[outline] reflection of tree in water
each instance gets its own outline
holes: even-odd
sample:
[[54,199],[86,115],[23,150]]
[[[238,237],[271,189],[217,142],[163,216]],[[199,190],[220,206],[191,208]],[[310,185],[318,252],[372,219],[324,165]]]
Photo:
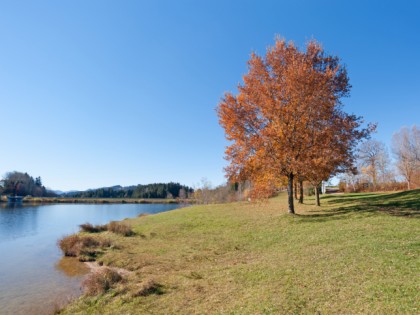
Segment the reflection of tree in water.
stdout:
[[5,209],[13,209],[22,208],[23,206],[23,204],[22,203],[6,202],[2,203],[0,203],[0,208]]
[[26,207],[21,204],[17,203],[0,203],[0,239],[8,239],[20,237],[35,234],[37,230],[38,226],[39,214],[39,207]]

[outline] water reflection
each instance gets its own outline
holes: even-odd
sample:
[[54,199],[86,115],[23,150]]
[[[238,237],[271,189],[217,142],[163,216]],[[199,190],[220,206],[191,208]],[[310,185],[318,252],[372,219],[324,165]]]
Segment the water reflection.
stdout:
[[4,209],[13,208],[19,208],[23,207],[23,203],[21,202],[4,202],[0,203],[0,208],[6,208]]
[[72,257],[63,257],[56,263],[55,267],[56,269],[64,274],[69,277],[78,277],[86,275],[90,270],[90,269],[85,263],[79,262],[78,258]]
[[38,213],[39,207],[25,207],[21,204],[13,203],[5,203],[0,205],[0,240],[11,239],[27,235],[32,235],[36,233],[38,217]]

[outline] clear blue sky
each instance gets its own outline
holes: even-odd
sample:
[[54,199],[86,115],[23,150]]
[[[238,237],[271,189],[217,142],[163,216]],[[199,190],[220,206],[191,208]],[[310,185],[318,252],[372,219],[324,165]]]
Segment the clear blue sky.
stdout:
[[404,125],[420,125],[420,1],[182,1],[0,1],[0,175],[14,170],[27,172],[33,176],[41,176],[45,185],[54,189],[67,190],[142,183],[177,181],[192,186],[205,176],[215,185],[224,182],[224,149],[227,144],[216,117],[215,108],[225,91],[234,91],[247,69],[245,64],[253,50],[262,55],[268,45],[272,45],[277,34],[302,46],[312,37],[321,42],[327,51],[339,55],[347,66],[353,87],[350,98],[345,100],[346,110],[364,116],[367,121],[380,123],[375,137],[389,145],[393,133]]

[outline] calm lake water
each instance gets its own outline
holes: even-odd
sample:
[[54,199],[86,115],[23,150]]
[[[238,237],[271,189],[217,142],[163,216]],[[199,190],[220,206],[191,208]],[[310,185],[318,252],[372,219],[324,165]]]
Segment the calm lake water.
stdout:
[[50,314],[54,308],[61,305],[70,298],[81,294],[80,283],[83,277],[88,271],[85,265],[70,258],[64,258],[56,243],[62,236],[77,232],[80,224],[88,222],[94,224],[105,224],[112,220],[121,220],[125,218],[134,217],[141,213],[147,213],[152,214],[179,208],[178,204],[121,204],[103,205],[71,204],[19,206],[0,204],[0,314],[5,315],[14,314]]

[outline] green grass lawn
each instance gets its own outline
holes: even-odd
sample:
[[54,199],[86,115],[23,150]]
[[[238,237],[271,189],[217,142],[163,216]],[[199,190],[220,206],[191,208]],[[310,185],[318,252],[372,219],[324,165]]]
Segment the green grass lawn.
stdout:
[[[124,281],[104,294],[96,297],[84,296],[67,306],[62,314],[309,314],[396,314],[415,314],[420,312],[419,280],[420,266],[419,254],[420,242],[419,224],[420,190],[386,194],[339,194],[322,196],[322,208],[317,208],[313,198],[307,198],[304,205],[296,205],[297,215],[287,215],[287,196],[283,194],[262,204],[239,203],[216,205],[194,206],[159,214],[128,220],[137,235],[129,237],[118,236],[108,232],[100,233],[99,237],[109,237],[116,245],[97,259],[104,264],[132,271]],[[150,280],[160,285],[160,289],[138,296],[139,288]]]

